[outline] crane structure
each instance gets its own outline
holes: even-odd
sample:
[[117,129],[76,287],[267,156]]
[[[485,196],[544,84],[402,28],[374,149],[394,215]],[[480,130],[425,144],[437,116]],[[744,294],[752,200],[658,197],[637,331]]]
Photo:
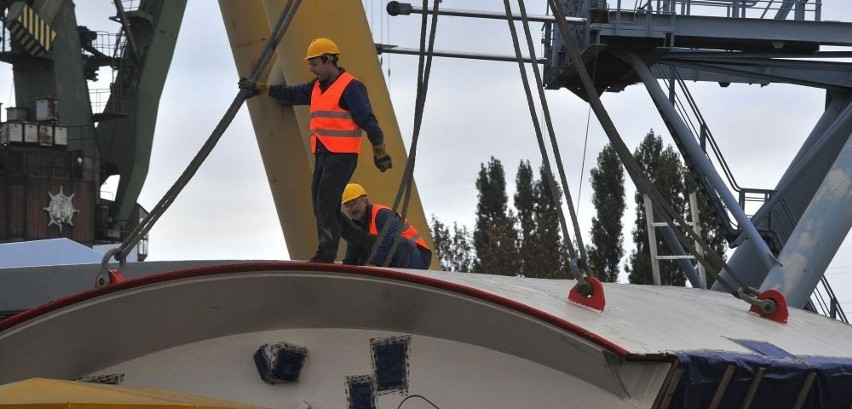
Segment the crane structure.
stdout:
[[[393,203],[403,177],[407,153],[362,4],[358,1],[329,2],[318,0],[306,0],[301,2],[291,24],[279,44],[273,64],[260,79],[273,84],[297,84],[306,82],[312,78],[304,59],[306,49],[311,40],[318,37],[332,38],[341,50],[340,64],[367,85],[373,110],[383,131],[388,151],[394,162],[393,168],[382,174],[373,166],[371,154],[362,154],[352,180],[364,186],[369,193],[371,200],[377,203]],[[292,259],[308,259],[314,254],[317,241],[310,197],[311,172],[313,157],[310,151],[310,136],[308,107],[290,107],[268,98],[252,98],[247,104],[289,253]],[[283,0],[254,0],[250,1],[220,0],[219,3],[238,73],[248,77],[251,65],[257,57],[287,1]],[[432,239],[416,187],[412,181],[411,201],[406,216],[431,247]],[[369,144],[364,137],[362,152],[369,152]],[[433,267],[438,267],[437,259],[433,258]]]
[[[822,1],[647,0],[636,4],[622,1],[569,0],[560,2],[570,17],[584,19],[570,26],[589,72],[594,71],[594,88],[599,92],[617,92],[632,84],[642,84],[646,88],[698,185],[735,250],[728,264],[753,288],[780,290],[791,306],[804,307],[852,225],[850,182],[852,114],[852,63],[832,60],[849,56],[852,45],[852,23],[822,20]],[[826,109],[774,189],[743,189],[736,182],[712,139],[712,134],[686,89],[683,81],[708,81],[726,87],[732,83],[765,85],[780,83],[825,89]],[[548,24],[545,35],[545,86],[551,89],[566,88],[582,98],[589,99],[554,24]],[[753,217],[745,215],[745,201],[759,198],[764,202]],[[660,79],[671,84],[668,90],[661,85]],[[729,278],[729,273],[721,270],[721,278]]]
[[[640,4],[586,0],[562,0],[586,67],[595,70],[594,87],[599,93],[619,91],[638,82],[646,87],[731,245],[737,248],[728,264],[753,288],[781,290],[793,305],[803,307],[824,276],[825,269],[852,225],[852,212],[848,211],[847,142],[852,131],[850,79],[852,64],[834,60],[848,55],[852,40],[852,24],[823,20],[821,2],[710,0],[650,0]],[[0,242],[66,237],[87,245],[119,241],[147,211],[135,203],[147,174],[158,103],[181,23],[185,1],[144,0],[134,4],[114,1],[120,30],[104,48],[98,34],[76,24],[72,0],[0,1],[11,40],[3,44],[0,60],[13,65],[17,106],[9,108],[0,133]],[[826,90],[826,109],[775,188],[741,188],[727,169],[720,151],[714,165],[706,146],[716,147],[709,126],[703,121],[684,84],[686,80],[714,82],[722,85],[787,83]],[[353,179],[367,187],[376,202],[392,203],[403,176],[406,153],[362,4],[352,1],[331,3],[308,0],[301,3],[291,26],[282,38],[272,64],[262,76],[269,83],[300,83],[311,79],[302,57],[309,40],[324,35],[335,39],[343,50],[342,63],[369,86],[373,107],[397,166],[381,175],[364,155]],[[293,259],[308,259],[316,244],[309,190],[311,163],[306,107],[286,107],[270,99],[254,98],[247,103],[289,253]],[[219,1],[238,73],[244,76],[270,34],[270,27],[287,2],[283,0]],[[551,89],[565,88],[588,100],[553,18],[545,20],[544,87]],[[100,112],[93,110],[87,84],[102,66],[111,66],[115,73],[109,99]],[[416,226],[429,226],[414,185],[408,217]],[[112,174],[121,176],[115,201],[101,198],[97,190]],[[753,217],[745,215],[744,202],[758,196],[764,203]],[[670,82],[668,91],[659,83],[660,79]],[[427,228],[420,229],[431,245]]]
[[[65,237],[88,246],[106,243],[121,243],[148,213],[136,203],[147,175],[160,98],[183,17],[186,1],[143,0],[139,1],[115,1],[115,21],[121,25],[118,34],[95,32],[77,24],[72,0],[0,1],[0,10],[5,12],[4,26],[12,36],[3,45],[0,60],[12,65],[15,76],[15,106],[10,108],[0,136],[0,243]],[[274,62],[261,77],[271,83],[304,83],[311,77],[303,58],[308,43],[317,36],[333,37],[343,51],[342,63],[368,86],[375,114],[385,134],[387,149],[397,166],[382,175],[373,167],[371,155],[362,155],[354,180],[365,186],[377,203],[392,203],[401,182],[407,156],[361,3],[305,1],[279,46]],[[293,259],[309,259],[318,245],[310,193],[312,158],[310,150],[307,107],[284,107],[269,99],[254,98],[248,104],[289,255]],[[282,1],[221,1],[220,5],[239,74],[246,75],[269,36],[271,28],[286,3]],[[407,217],[431,247],[431,237],[414,182]],[[97,79],[99,67],[111,66],[114,75],[106,103],[100,101],[100,94],[89,88],[87,81]],[[100,197],[101,186],[113,174],[120,177],[114,201]],[[321,29],[313,21],[328,21]],[[138,247],[145,253],[146,241]]]
[[[840,308],[823,274],[852,226],[848,152],[846,146],[852,131],[850,80],[852,63],[836,60],[849,57],[852,44],[852,23],[823,20],[822,1],[660,0],[637,1],[563,0],[547,4],[559,4],[565,14],[565,24],[577,43],[584,71],[591,73],[592,88],[597,96],[605,92],[617,93],[634,84],[644,84],[690,171],[734,252],[728,264],[749,288],[781,291],[792,306],[806,307],[820,282],[831,298],[832,310]],[[803,143],[798,153],[774,188],[745,188],[738,185],[697,105],[686,86],[686,81],[718,83],[723,89],[732,84],[790,84],[826,90],[825,111]],[[584,86],[578,63],[571,58],[559,22],[550,16],[526,16],[522,19],[544,23],[543,84],[546,89],[567,89],[588,102],[592,97]],[[391,2],[387,11],[392,15],[425,13],[472,18],[508,18],[505,14],[464,10],[425,10],[407,3]],[[497,61],[509,59],[505,57],[436,51],[434,55]],[[683,246],[669,228],[660,229],[671,249],[682,254]],[[693,287],[703,287],[690,262],[679,260]],[[410,54],[411,50],[382,45],[380,52]],[[746,203],[763,203],[752,217],[745,213]],[[731,278],[728,270],[718,271],[723,281]],[[712,289],[725,290],[718,280]],[[519,14],[510,18],[522,21]]]
[[[38,240],[64,237],[88,246],[119,242],[148,212],[136,202],[147,175],[160,98],[176,43],[186,1],[152,0],[128,3],[132,8],[125,9],[122,2],[116,1],[116,21],[121,25],[118,33],[99,33],[77,24],[74,1],[68,0],[41,0],[19,1],[0,1],[0,9],[5,15],[4,26],[9,32],[0,49],[0,61],[11,64],[14,74],[15,106],[7,108],[7,117],[0,132],[0,243]],[[108,95],[89,89],[88,81],[97,80],[100,67],[112,67],[114,75]],[[113,200],[100,197],[101,185],[112,175],[119,176],[118,190]],[[147,253],[143,244],[138,258],[143,260]]]
[[[130,262],[120,280],[112,269],[107,285],[92,289],[93,264],[54,265],[0,270],[0,384],[40,377],[152,387],[273,407],[401,408],[403,404],[438,407],[584,407],[607,408],[775,407],[850,407],[852,362],[851,326],[795,308],[773,318],[726,294],[699,289],[597,283],[591,295],[580,293],[581,279],[547,279],[290,261],[214,261]],[[821,22],[819,5],[802,1],[656,0],[626,8],[597,1],[571,0],[559,4],[572,15],[546,27],[547,88],[566,88],[597,105],[599,93],[642,82],[649,91],[732,242],[739,247],[730,263],[756,287],[779,290],[795,304],[849,230],[848,140],[850,133],[846,64],[822,63],[820,46],[852,43],[852,24]],[[50,234],[74,235],[101,225],[89,219],[98,202],[118,217],[147,169],[152,115],[185,3],[174,0],[142,0],[136,10],[114,1],[126,38],[117,55],[132,68],[118,69],[114,93],[122,83],[131,108],[115,101],[96,117],[85,93],[86,68],[110,59],[67,38],[87,38],[88,32],[76,26],[71,0],[0,1],[12,37],[11,54],[0,55],[15,65],[18,102],[0,134],[0,204],[2,241],[36,238],[35,229],[8,238],[12,220],[44,221]],[[706,123],[696,136],[658,81],[669,80],[670,91],[687,79],[725,83],[782,81],[826,88],[827,110],[776,189],[740,189],[740,200],[726,187],[700,140],[714,146]],[[360,1],[303,0],[264,77],[271,83],[297,83],[310,78],[303,61],[305,45],[316,36],[334,37],[342,50],[341,62],[366,83],[395,162],[405,162],[405,153]],[[313,250],[308,183],[311,164],[304,108],[285,107],[269,99],[252,98],[249,109],[287,243],[295,259]],[[273,23],[292,2],[287,0],[219,0],[238,72],[243,76],[271,36]],[[404,166],[380,175],[364,157],[355,180],[367,186],[376,201],[391,201]],[[104,177],[113,173],[130,183],[121,199],[108,203],[93,194]],[[123,120],[123,148],[109,149],[105,124]],[[763,195],[767,201],[751,221],[740,204],[749,195]],[[69,158],[66,176],[37,174],[52,169],[44,156]],[[415,190],[412,223],[425,223]],[[747,18],[762,3],[774,19]],[[591,86],[586,68],[606,60]],[[70,103],[83,104],[81,118],[61,109]],[[701,5],[724,13],[712,18],[696,14]],[[56,131],[70,125],[92,133],[86,136]],[[77,74],[60,81],[63,63]],[[33,192],[31,202],[21,202],[21,191]],[[566,21],[574,30],[572,38],[563,35]],[[113,164],[120,158],[134,161],[133,166]],[[600,301],[595,307],[583,302],[584,296]],[[28,139],[27,126],[35,126],[35,139]],[[247,93],[235,97],[236,112]],[[92,204],[82,204],[88,188]]]

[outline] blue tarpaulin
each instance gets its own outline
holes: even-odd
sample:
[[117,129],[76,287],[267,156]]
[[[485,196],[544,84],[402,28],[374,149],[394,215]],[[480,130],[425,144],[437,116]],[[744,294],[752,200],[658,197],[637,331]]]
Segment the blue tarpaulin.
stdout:
[[763,373],[750,407],[759,408],[792,408],[803,389],[807,389],[806,382],[810,374],[816,374],[803,402],[802,408],[840,408],[847,409],[852,407],[852,359],[842,358],[796,356],[766,342],[742,340],[734,340],[755,353],[734,353],[714,351],[676,352],[682,374],[669,407],[674,408],[706,408],[713,398],[728,367],[733,365],[734,371],[718,407],[741,407],[760,367]]

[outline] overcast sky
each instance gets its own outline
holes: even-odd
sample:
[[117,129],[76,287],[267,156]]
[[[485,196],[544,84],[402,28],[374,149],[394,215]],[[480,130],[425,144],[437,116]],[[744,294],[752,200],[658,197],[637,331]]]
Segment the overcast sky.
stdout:
[[[458,222],[472,228],[477,197],[475,180],[481,164],[493,156],[502,161],[506,172],[509,198],[514,194],[514,178],[519,162],[528,159],[537,170],[541,162],[517,64],[435,58],[417,155],[416,179],[427,217],[433,214],[446,223]],[[246,108],[242,109],[206,162],[150,233],[149,260],[206,259],[289,259]],[[148,178],[139,201],[145,208],[152,209],[198,151],[237,93],[237,76],[218,6],[215,0],[189,0],[161,103]],[[825,95],[820,91],[784,85],[760,86],[732,85],[725,89],[713,84],[694,84],[691,89],[741,186],[772,189],[821,113]],[[546,92],[571,190],[577,205],[583,233],[588,234],[593,213],[588,173],[607,138],[584,102],[564,89]],[[440,17],[435,49],[513,55],[508,26],[504,21]],[[636,84],[617,94],[604,94],[603,101],[625,142],[633,149],[651,128],[663,137],[666,144],[672,143],[643,86]],[[407,144],[411,137],[417,61],[415,56],[385,55],[383,65],[400,127]],[[415,49],[419,44],[419,16],[389,18],[384,11],[385,0],[363,0],[376,41]],[[829,278],[848,311],[852,309],[852,244],[845,244],[829,269]],[[101,30],[118,31],[118,25],[105,18],[115,13],[112,0],[77,1],[78,24]],[[852,4],[847,0],[823,0],[823,20],[852,21]],[[503,11],[502,2],[444,0],[441,8]],[[4,106],[14,105],[10,74],[3,73],[0,92]],[[628,197],[625,240],[629,253],[634,210],[631,190]],[[546,0],[526,1],[529,14],[544,14]],[[531,28],[537,42],[540,24]],[[346,66],[345,49],[341,65]]]

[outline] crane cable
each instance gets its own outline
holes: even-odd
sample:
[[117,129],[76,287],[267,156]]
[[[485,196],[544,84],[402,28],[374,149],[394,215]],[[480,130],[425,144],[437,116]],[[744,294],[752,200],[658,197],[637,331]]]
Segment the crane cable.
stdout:
[[[125,267],[127,254],[149,231],[159,218],[174,201],[177,196],[197,171],[216,145],[245,101],[250,95],[250,91],[241,89],[205,143],[178,179],[152,210],[128,235],[121,245],[106,252],[102,260],[100,271],[96,279],[96,286],[102,286],[108,283],[107,277],[110,259],[114,257],[119,263],[119,271]],[[267,65],[275,51],[279,42],[292,20],[302,0],[291,0],[284,7],[271,35],[260,56],[253,66],[249,79],[256,81]]]
[[[431,68],[440,0],[434,0],[433,9],[429,35],[428,50],[426,44],[426,30],[428,13],[423,13],[421,19],[421,30],[417,88],[415,105],[412,142],[401,181],[392,208],[395,213],[404,194],[403,204],[400,213],[401,221],[405,221],[412,190],[413,171],[415,164],[417,147],[422,121]],[[400,228],[400,230],[395,236],[389,251],[381,266],[388,266],[398,246],[404,229]],[[371,251],[371,258],[388,233],[392,223],[385,223]],[[428,10],[428,0],[423,0],[423,8]]]
[[[594,111],[613,147],[639,189],[650,196],[653,202],[663,210],[661,215],[678,239],[695,257],[732,295],[758,307],[766,314],[772,314],[778,307],[772,299],[763,300],[757,299],[758,291],[750,286],[715,252],[708,252],[703,256],[699,255],[689,239],[685,236],[684,232],[701,247],[710,248],[702,238],[691,229],[680,228],[687,225],[685,221],[667,202],[644,173],[619,134],[601,101],[582,60],[578,46],[567,24],[566,15],[560,3],[554,0],[547,0],[553,11],[565,46]],[[721,278],[717,271],[719,265],[727,271],[741,288],[735,290],[732,285]],[[716,266],[712,265],[708,259],[712,259]]]
[[[406,167],[392,208],[396,212],[403,193],[405,195],[400,213],[401,219],[405,221],[412,189],[413,173],[416,156],[416,152],[422,121],[423,113],[430,74],[436,32],[437,18],[440,0],[436,0],[433,4],[433,12],[429,35],[428,51],[426,44],[426,35],[427,13],[422,14],[421,23],[420,54],[419,58],[417,90],[415,101],[414,124],[412,143],[406,163]],[[402,228],[395,236],[390,248],[381,266],[388,266],[398,246],[404,230]],[[387,223],[383,228],[373,248],[373,253],[387,234],[391,224]],[[423,9],[428,8],[428,0],[423,0]]]
[[[587,111],[587,121],[585,129],[583,152],[581,163],[581,167],[580,176],[578,184],[578,194],[577,201],[578,207],[582,197],[583,176],[585,169],[585,164],[587,152],[590,124],[590,119],[592,110],[590,105]],[[598,58],[598,54],[596,53],[593,59],[592,76],[591,76],[593,83],[596,79]]]
[[535,132],[545,171],[544,177],[547,181],[553,206],[559,210],[558,214],[561,228],[567,245],[566,250],[571,261],[569,271],[580,284],[585,284],[584,274],[586,257],[585,250],[571,196],[554,132],[549,109],[544,93],[543,86],[536,59],[528,22],[526,10],[523,0],[518,0],[521,16],[534,73],[544,116],[561,181],[572,221],[575,236],[577,240],[580,256],[578,261],[571,239],[564,214],[557,195],[557,187],[553,175],[552,169],[545,145],[541,128],[536,113],[529,82],[521,53],[516,29],[514,25],[512,13],[508,0],[504,0],[504,4],[512,38],[516,59],[518,63]]

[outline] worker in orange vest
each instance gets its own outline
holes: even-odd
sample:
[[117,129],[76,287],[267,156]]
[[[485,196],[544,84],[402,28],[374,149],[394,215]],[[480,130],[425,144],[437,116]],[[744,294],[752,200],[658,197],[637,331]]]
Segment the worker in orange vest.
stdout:
[[365,85],[338,65],[339,48],[331,39],[317,38],[310,43],[305,60],[310,64],[310,70],[316,77],[307,83],[295,86],[272,85],[241,78],[238,84],[239,88],[250,91],[251,95],[267,95],[290,105],[310,105],[311,152],[316,156],[312,182],[312,202],[317,225],[319,244],[311,262],[334,263],[342,231],[341,195],[355,170],[362,141],[362,129],[366,132],[373,149],[375,166],[383,173],[392,167],[392,161],[385,148],[383,133],[372,110]]
[[[341,199],[344,207],[344,212],[350,217],[355,228],[354,233],[351,227],[344,228],[343,236],[347,243],[347,252],[343,264],[366,264],[378,266],[382,265],[391,249],[394,239],[401,235],[397,247],[389,264],[390,267],[421,269],[428,269],[431,262],[432,252],[415,228],[411,225],[397,213],[385,206],[369,202],[365,189],[359,184],[351,183],[346,186]],[[382,241],[377,246],[373,243],[389,222],[391,224]],[[365,240],[363,232],[366,232],[371,240]]]

